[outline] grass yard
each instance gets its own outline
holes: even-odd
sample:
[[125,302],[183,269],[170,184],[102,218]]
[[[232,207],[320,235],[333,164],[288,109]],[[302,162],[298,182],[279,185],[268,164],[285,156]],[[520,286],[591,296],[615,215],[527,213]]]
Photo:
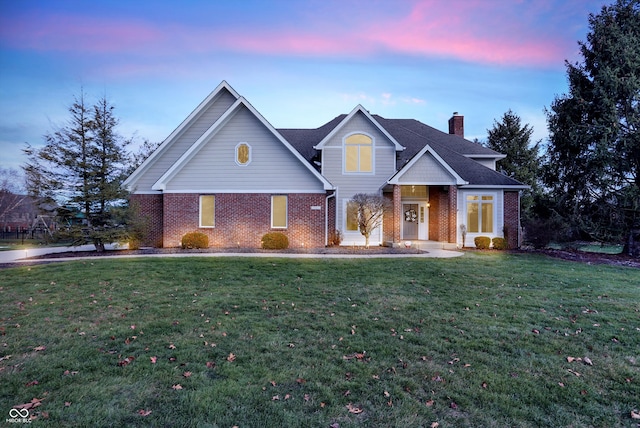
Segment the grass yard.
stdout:
[[262,258],[204,258],[93,260],[0,270],[0,414],[7,419],[12,406],[27,404],[34,426],[291,427],[432,427],[543,427],[636,427],[640,421],[631,417],[640,411],[640,273],[638,269],[577,264],[537,256],[471,252],[458,259],[407,259],[325,260]]

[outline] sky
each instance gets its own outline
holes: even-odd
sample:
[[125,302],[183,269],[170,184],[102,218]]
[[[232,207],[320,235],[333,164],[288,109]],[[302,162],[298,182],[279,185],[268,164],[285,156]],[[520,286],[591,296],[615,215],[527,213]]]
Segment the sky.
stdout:
[[534,129],[533,141],[547,139],[545,111],[557,96],[568,93],[565,62],[581,62],[578,42],[586,40],[589,13],[596,14],[612,1],[580,0],[185,0],[90,0],[0,0],[0,167],[18,169],[26,160],[21,150],[27,145],[43,146],[43,136],[68,123],[69,107],[81,92],[91,104],[104,97],[115,106],[119,134],[134,141],[133,149],[143,141],[162,142],[223,79],[245,98],[276,128],[315,128],[361,104],[372,113],[388,118],[413,118],[446,132],[453,111],[465,116],[465,138],[486,141],[488,131],[510,109]]

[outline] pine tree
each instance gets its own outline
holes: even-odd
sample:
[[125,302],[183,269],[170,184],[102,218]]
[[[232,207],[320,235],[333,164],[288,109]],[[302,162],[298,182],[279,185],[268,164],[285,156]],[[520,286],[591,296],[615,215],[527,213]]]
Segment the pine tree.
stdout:
[[93,106],[88,105],[83,91],[69,108],[70,118],[65,125],[44,136],[45,145],[39,149],[28,145],[24,150],[28,157],[28,161],[23,167],[27,180],[27,188],[30,195],[42,200],[53,200],[61,204],[76,208],[84,214],[86,222],[85,226],[81,231],[73,230],[71,236],[76,244],[90,242],[95,244],[98,250],[104,250],[104,244],[117,237],[109,224],[109,210],[112,204],[122,201],[126,194],[121,187],[126,156],[125,147],[127,143],[116,132],[117,120],[114,114],[114,107],[103,97]]
[[523,192],[521,199],[522,213],[521,218],[525,224],[530,218],[535,195],[539,194],[540,190],[539,180],[540,162],[539,148],[540,142],[532,143],[533,128],[527,124],[523,126],[520,117],[510,110],[503,115],[501,122],[495,121],[492,129],[487,130],[488,134],[487,147],[507,156],[497,162],[497,168],[500,172],[531,187]]
[[632,231],[640,226],[640,0],[618,0],[612,5],[603,7],[600,13],[589,17],[590,31],[585,42],[579,42],[582,63],[566,63],[569,86],[569,93],[556,98],[547,113],[550,139],[546,154],[545,183],[551,189],[561,211],[578,231],[597,240],[622,242],[632,235]]

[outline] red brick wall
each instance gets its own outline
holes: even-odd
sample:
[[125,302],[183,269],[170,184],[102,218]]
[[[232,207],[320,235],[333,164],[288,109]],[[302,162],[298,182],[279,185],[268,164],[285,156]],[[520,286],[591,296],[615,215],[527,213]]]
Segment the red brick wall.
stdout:
[[391,208],[384,214],[383,221],[383,242],[395,242],[394,236],[395,220],[395,206],[393,203],[393,192],[387,192],[383,193],[383,197],[387,199],[388,203]]
[[445,188],[441,186],[429,186],[429,240],[444,242],[456,242],[456,234],[457,189],[453,185]]
[[448,230],[447,241],[451,243],[457,243],[457,187],[452,185],[453,186],[449,186],[448,199],[448,210],[447,214],[448,222]]
[[162,247],[163,213],[163,194],[133,194],[130,198],[130,203],[137,221],[139,221],[143,231],[144,237],[140,243],[141,246]]
[[[290,248],[314,247],[323,247],[325,243],[325,194],[288,194],[288,227],[284,229],[271,229],[271,194],[215,194],[215,228],[199,228],[199,194],[164,194],[164,235],[163,246],[168,247],[180,246],[182,236],[189,232],[197,231],[207,234],[210,247],[228,247],[257,248],[261,246],[261,239],[264,234],[271,231],[279,231],[288,236]],[[311,206],[319,206],[320,210],[312,210]]]
[[504,232],[507,240],[508,248],[514,249],[520,247],[520,241],[521,243],[519,218],[520,210],[520,203],[519,192],[510,192],[504,191]]

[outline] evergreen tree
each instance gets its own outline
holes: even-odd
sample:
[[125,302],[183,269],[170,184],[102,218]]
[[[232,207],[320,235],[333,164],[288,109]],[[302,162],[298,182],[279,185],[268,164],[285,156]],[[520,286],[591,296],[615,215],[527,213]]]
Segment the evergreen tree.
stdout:
[[76,244],[91,242],[95,244],[98,250],[104,250],[104,244],[117,238],[121,233],[115,233],[109,219],[109,210],[112,205],[120,202],[127,196],[121,187],[126,156],[125,147],[127,143],[116,132],[117,120],[114,115],[114,107],[103,97],[93,106],[87,106],[85,95],[82,91],[69,108],[70,117],[66,125],[44,136],[45,145],[39,149],[28,145],[24,150],[28,157],[28,161],[23,167],[27,180],[27,187],[29,194],[42,200],[54,200],[63,205],[79,209],[85,216],[87,225],[81,230],[72,230],[71,236]]
[[539,179],[540,165],[539,146],[540,142],[532,143],[531,139],[534,129],[528,124],[522,126],[520,117],[510,110],[503,115],[501,122],[495,121],[492,129],[487,130],[488,134],[487,147],[500,153],[505,154],[506,158],[499,160],[497,164],[498,171],[524,184],[531,186],[531,189],[523,191],[521,199],[522,213],[522,219],[525,224],[531,218],[535,195],[539,194],[540,190]]
[[598,14],[589,16],[590,31],[585,42],[579,42],[582,63],[566,63],[569,86],[569,93],[556,98],[547,113],[550,139],[546,155],[545,180],[557,202],[559,209],[581,234],[587,234],[593,239],[607,241],[625,241],[639,225],[640,213],[640,0],[619,0],[609,6],[604,6]]

